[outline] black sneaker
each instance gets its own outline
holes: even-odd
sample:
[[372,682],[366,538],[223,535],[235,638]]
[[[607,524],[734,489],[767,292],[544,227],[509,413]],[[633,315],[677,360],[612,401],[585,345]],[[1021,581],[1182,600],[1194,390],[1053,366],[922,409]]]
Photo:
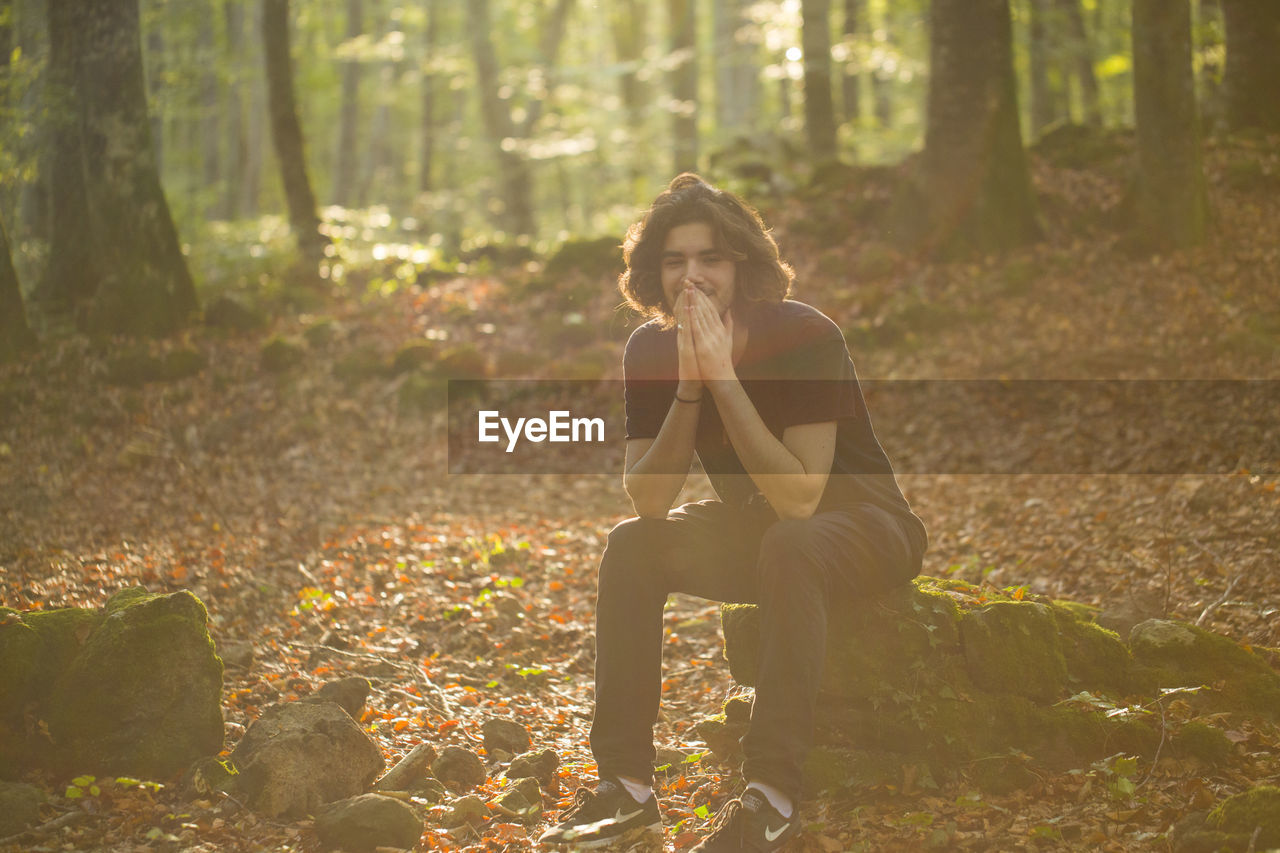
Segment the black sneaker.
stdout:
[[656,795],[652,795],[643,803],[638,802],[618,783],[608,780],[601,780],[594,790],[579,788],[575,794],[575,803],[561,816],[561,822],[544,833],[539,839],[539,843],[569,845],[583,850],[607,845],[638,829],[661,831],[662,825]]
[[758,790],[748,789],[740,799],[728,802],[716,817],[709,835],[693,848],[692,853],[737,853],[742,850],[756,853],[767,853],[778,850],[799,832],[800,824],[796,813],[785,819]]

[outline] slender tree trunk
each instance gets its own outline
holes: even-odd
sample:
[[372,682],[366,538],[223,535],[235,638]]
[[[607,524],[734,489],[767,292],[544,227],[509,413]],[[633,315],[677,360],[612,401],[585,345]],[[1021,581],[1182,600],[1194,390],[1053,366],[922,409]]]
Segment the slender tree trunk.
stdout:
[[50,144],[50,171],[47,179],[50,193],[50,239],[48,263],[34,295],[48,314],[68,316],[92,298],[98,283],[97,259],[92,250],[92,234],[86,185],[85,158],[76,90],[76,34],[80,25],[74,4],[65,0],[50,0],[47,8],[49,43],[49,57],[47,93],[48,137]]
[[493,42],[489,0],[470,0],[467,5],[468,23],[471,45],[476,68],[482,116],[502,174],[504,217],[511,231],[518,235],[531,235],[535,232],[532,176],[527,162],[519,150],[515,127],[508,108],[499,95],[499,66]]
[[1071,60],[1080,89],[1081,105],[1085,124],[1101,125],[1100,95],[1098,79],[1095,71],[1093,46],[1086,28],[1080,0],[1058,0],[1059,18],[1065,26]]
[[1029,7],[1029,105],[1031,137],[1036,139],[1045,127],[1051,123],[1055,117],[1049,78],[1050,53],[1047,14],[1048,0],[1030,0]]
[[1173,249],[1202,243],[1207,229],[1208,211],[1192,65],[1190,11],[1190,0],[1133,0],[1134,91],[1138,149],[1136,224],[1139,242],[1156,250]]
[[675,172],[696,171],[698,160],[698,71],[696,6],[694,0],[668,0],[669,44],[673,68],[668,77],[673,103],[673,163]]
[[[357,197],[355,189],[358,158],[357,150],[360,121],[360,83],[363,67],[360,57],[349,55],[339,60],[341,70],[341,89],[333,199],[337,204],[352,207],[363,207],[363,199]],[[346,0],[346,38],[349,43],[364,33],[364,0]]]
[[[241,208],[245,216],[256,216],[260,213],[263,166],[266,158],[268,97],[263,73],[253,73],[248,77],[248,102],[246,136],[246,153]],[[260,37],[246,41],[246,61],[242,68],[265,68],[265,48]],[[248,30],[253,33],[261,33],[263,29],[263,0],[248,0],[250,23]]]
[[1275,0],[1222,0],[1227,44],[1224,80],[1227,125],[1232,130],[1256,129],[1271,132],[1280,131],[1280,3]]
[[294,93],[293,74],[289,43],[289,0],[263,0],[262,25],[271,131],[281,171],[290,220],[300,250],[308,260],[319,260],[327,240],[320,232],[315,197],[306,167],[304,139],[299,121]]
[[804,61],[805,112],[807,134],[811,154],[816,159],[821,160],[835,157],[837,144],[831,81],[831,51],[830,0],[802,0],[802,36]]
[[[731,134],[751,131],[755,122],[755,111],[758,100],[758,71],[752,60],[753,47],[743,36],[749,24],[747,16],[750,0],[718,0],[713,5],[716,48],[713,52],[716,80],[716,120],[719,131]],[[636,32],[635,38],[642,38],[642,33]]]
[[[21,160],[34,166],[36,175],[34,179],[22,181],[18,187],[18,215],[10,223],[15,244],[24,239],[46,241],[50,238],[51,222],[51,204],[48,177],[51,170],[51,143],[47,121],[35,122],[29,139],[15,148]],[[23,63],[48,63],[47,21],[48,17],[45,0],[18,0],[14,5],[15,16],[14,45],[21,50]],[[47,84],[48,72],[36,77],[16,101],[17,107],[29,116],[37,116],[49,102]]]
[[[881,64],[871,71],[871,84],[875,119],[878,126],[882,128],[892,127],[894,119],[894,100],[895,90],[893,76]],[[879,28],[883,35],[883,44],[886,49],[894,48],[893,37],[897,23],[892,17],[892,9],[881,12],[890,19],[882,22]]]
[[221,185],[223,172],[221,144],[222,140],[221,119],[222,106],[218,54],[215,38],[214,22],[218,18],[215,4],[210,2],[206,10],[210,19],[201,27],[197,50],[202,70],[200,80],[202,181],[201,206],[207,216],[217,210],[218,204],[215,194]]
[[[163,82],[166,65],[165,43],[163,35],[163,27],[157,26],[149,30],[146,36],[145,55],[145,69],[147,89],[152,98],[163,97],[164,87]],[[158,110],[151,115],[151,125],[152,145],[158,172],[163,173],[166,151],[167,136],[165,132],[166,118],[162,111]]]
[[22,300],[20,285],[11,258],[11,252],[3,221],[0,221],[0,364],[11,360],[35,346],[35,339],[27,322]]
[[928,247],[948,254],[999,249],[1026,244],[1039,238],[1028,164],[1021,140],[1012,57],[1011,25],[1008,0],[933,0],[931,20],[931,63],[927,110],[927,128],[923,163],[928,210]]
[[851,58],[846,60],[842,75],[842,100],[844,121],[856,127],[860,121],[861,94],[860,90],[862,78],[860,52],[855,50],[863,22],[865,0],[844,0],[844,12],[842,32],[846,46],[854,52]]
[[422,151],[420,169],[420,192],[429,193],[435,188],[433,177],[436,155],[436,99],[437,75],[431,66],[437,60],[437,53],[440,43],[440,18],[442,13],[440,0],[427,0],[426,10],[427,22],[425,37],[425,50],[428,67],[422,76]]
[[226,63],[230,74],[226,94],[226,112],[227,116],[226,135],[227,166],[223,183],[220,213],[224,219],[233,220],[239,216],[243,199],[247,148],[245,133],[244,78],[241,70],[244,66],[244,0],[223,0],[224,23],[226,34]]
[[653,161],[648,134],[644,132],[644,114],[649,101],[648,86],[640,79],[639,70],[643,60],[643,48],[646,41],[646,17],[638,0],[616,0],[611,25],[616,60],[624,69],[618,78],[622,102],[624,107],[631,150],[628,160],[628,170],[633,198],[637,201],[648,194],[644,185],[645,172]]
[[51,5],[73,4],[77,23],[75,87],[79,110],[93,247],[101,275],[87,322],[91,331],[159,336],[174,331],[197,306],[195,292],[159,177],[152,149],[143,69],[137,0],[51,0]]

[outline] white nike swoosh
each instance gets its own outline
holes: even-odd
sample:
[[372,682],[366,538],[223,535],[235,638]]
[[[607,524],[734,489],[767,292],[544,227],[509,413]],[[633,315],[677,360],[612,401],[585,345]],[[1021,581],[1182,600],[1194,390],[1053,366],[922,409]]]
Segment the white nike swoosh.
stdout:
[[766,840],[772,842],[781,836],[789,827],[790,823],[789,822],[784,824],[776,830],[771,830],[766,827],[764,833]]
[[621,809],[618,809],[614,817],[615,822],[624,822],[642,814],[643,809],[638,810],[624,815]]

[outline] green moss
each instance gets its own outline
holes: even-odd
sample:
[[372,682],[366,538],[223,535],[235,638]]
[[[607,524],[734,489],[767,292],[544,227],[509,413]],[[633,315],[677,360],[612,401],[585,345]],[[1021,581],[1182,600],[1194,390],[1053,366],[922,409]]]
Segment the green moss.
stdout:
[[1037,602],[995,602],[965,614],[959,622],[967,670],[974,683],[986,691],[1019,695],[1041,702],[1048,702],[1063,697],[1067,680],[1067,667],[1055,619],[1049,607]]
[[976,760],[969,766],[969,773],[974,782],[984,793],[1001,796],[1030,787],[1039,781],[1039,777],[1028,767],[1025,758],[1013,755],[1003,754],[984,757]]
[[309,346],[316,349],[323,349],[333,342],[337,335],[338,327],[336,322],[330,317],[320,317],[311,322],[303,331],[303,337]]
[[1073,607],[1061,602],[1055,602],[1050,606],[1070,679],[1074,685],[1095,693],[1102,691],[1120,697],[1135,692],[1149,692],[1151,685],[1144,682],[1135,670],[1131,654],[1115,632],[1098,625],[1089,618],[1081,618],[1081,611],[1091,617],[1092,612],[1081,605]]
[[1220,729],[1197,721],[1191,721],[1182,726],[1174,735],[1172,741],[1172,747],[1176,755],[1195,758],[1212,765],[1225,764],[1231,757],[1235,749],[1232,743]]
[[335,363],[333,369],[334,375],[344,382],[353,385],[384,376],[390,372],[390,368],[378,349],[371,345],[362,345],[341,357]]
[[620,242],[616,237],[599,237],[599,238],[567,240],[547,262],[545,270],[546,276],[554,278],[575,271],[590,277],[615,277],[623,271],[622,252]]
[[203,355],[194,349],[186,348],[177,348],[166,353],[161,363],[162,378],[167,381],[178,381],[198,374],[206,367],[207,362]]
[[438,374],[449,379],[481,379],[486,376],[488,368],[487,358],[474,344],[467,343],[454,346],[441,353],[437,368]]
[[223,742],[220,702],[222,668],[207,629],[207,614],[202,603],[188,591],[156,596],[135,587],[114,595],[108,604],[106,616],[65,670],[54,681],[46,708],[50,734],[62,753],[63,762],[80,770],[126,773],[160,779],[188,765],[194,758],[216,752]]
[[260,352],[260,363],[265,370],[275,373],[285,371],[301,363],[305,358],[305,351],[300,343],[280,336],[274,336],[263,345]]
[[901,787],[903,780],[904,755],[881,750],[853,750],[830,747],[819,747],[810,751],[804,764],[804,784],[806,792],[812,795],[827,791],[836,791],[854,788],[882,788],[890,786]]
[[1213,809],[1206,820],[1208,826],[1225,832],[1251,835],[1257,830],[1256,849],[1263,850],[1280,846],[1280,788],[1271,786],[1261,786],[1229,798]]
[[396,352],[392,360],[391,371],[396,376],[414,369],[426,369],[436,360],[439,347],[435,341],[423,340],[415,340],[402,345]]
[[1228,638],[1185,623],[1152,619],[1135,626],[1130,636],[1130,647],[1136,662],[1148,669],[1148,676],[1162,687],[1209,685],[1216,688],[1193,697],[1193,701],[1201,706],[1222,710],[1251,711],[1275,719],[1280,715],[1280,677],[1263,658]]

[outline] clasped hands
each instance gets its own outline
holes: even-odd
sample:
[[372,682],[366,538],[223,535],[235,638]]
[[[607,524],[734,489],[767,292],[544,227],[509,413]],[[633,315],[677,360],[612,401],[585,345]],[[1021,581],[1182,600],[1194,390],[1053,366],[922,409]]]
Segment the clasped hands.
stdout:
[[673,312],[677,322],[678,375],[681,396],[700,395],[704,386],[711,381],[732,379],[736,377],[733,365],[733,324],[732,309],[727,309],[722,319],[716,311],[711,297],[686,280],[675,301]]

